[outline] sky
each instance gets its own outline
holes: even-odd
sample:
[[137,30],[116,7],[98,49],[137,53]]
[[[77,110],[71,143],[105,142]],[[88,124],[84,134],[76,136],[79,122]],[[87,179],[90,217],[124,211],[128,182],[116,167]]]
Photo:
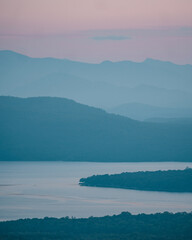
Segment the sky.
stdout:
[[88,62],[101,62],[106,60],[117,61],[127,60],[138,61],[143,61],[147,58],[152,58],[166,61],[170,61],[179,64],[192,64],[192,0],[0,0],[0,50],[12,50],[33,57],[46,57],[65,58],[73,60]]

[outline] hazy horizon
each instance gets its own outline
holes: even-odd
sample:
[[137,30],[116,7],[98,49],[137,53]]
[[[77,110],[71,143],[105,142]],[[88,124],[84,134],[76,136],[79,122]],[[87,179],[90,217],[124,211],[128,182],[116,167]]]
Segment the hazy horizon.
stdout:
[[130,59],[120,60],[115,61],[107,59],[106,59],[99,61],[88,61],[74,60],[69,58],[57,57],[52,57],[48,55],[47,56],[39,57],[34,57],[29,54],[26,54],[21,52],[8,49],[0,49],[0,52],[6,51],[8,52],[12,52],[21,55],[31,58],[36,59],[49,59],[64,60],[74,62],[84,63],[91,64],[101,64],[107,62],[115,63],[124,62],[142,63],[143,63],[149,60],[162,62],[175,64],[176,65],[183,66],[188,65],[192,65],[192,63],[188,63],[184,64],[180,63],[175,63],[172,61],[162,60],[155,58],[147,58],[147,57],[143,60],[138,61]]
[[178,64],[192,64],[192,16],[191,12],[192,6],[192,2],[188,0],[162,1],[146,0],[140,1],[122,0],[118,1],[98,0],[58,0],[54,1],[48,0],[32,1],[14,0],[0,0],[0,49],[4,50],[6,49],[18,52],[33,57],[49,57],[69,59],[76,61],[98,63],[106,60],[115,61],[120,61],[129,60],[137,62],[141,62],[148,58],[156,59],[164,61],[169,61]]
[[33,0],[0,0],[0,181],[0,239],[14,239],[33,240],[74,239],[91,240],[95,239],[106,240],[121,239],[140,240],[191,239],[192,209],[192,25],[192,0]]

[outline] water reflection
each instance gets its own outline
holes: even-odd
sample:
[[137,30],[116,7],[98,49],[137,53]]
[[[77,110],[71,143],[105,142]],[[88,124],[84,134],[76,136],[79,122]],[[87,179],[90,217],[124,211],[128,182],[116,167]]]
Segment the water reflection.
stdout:
[[148,213],[169,211],[173,212],[192,211],[192,193],[177,193],[155,192],[105,188],[83,187],[78,185],[80,177],[86,177],[94,174],[119,173],[127,171],[157,170],[178,169],[185,169],[187,166],[192,167],[192,163],[95,163],[75,162],[71,163],[67,162],[0,162],[0,220],[51,216],[55,217],[72,216],[79,217],[100,216],[118,214],[123,211],[128,211],[135,214],[143,212]]

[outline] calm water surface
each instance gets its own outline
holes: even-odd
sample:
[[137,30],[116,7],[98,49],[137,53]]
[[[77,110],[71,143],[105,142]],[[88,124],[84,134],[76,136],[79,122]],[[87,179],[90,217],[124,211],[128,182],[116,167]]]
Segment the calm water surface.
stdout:
[[9,220],[23,218],[32,218],[36,217],[41,218],[46,216],[55,217],[59,217],[70,216],[79,217],[100,216],[118,214],[124,211],[128,211],[134,214],[139,213],[149,213],[169,211],[172,212],[192,211],[192,193],[177,193],[155,192],[130,190],[106,188],[81,187],[78,184],[80,178],[90,176],[94,174],[119,173],[129,171],[141,171],[150,170],[148,171],[175,169],[185,169],[187,166],[192,168],[192,163],[174,163],[170,162],[162,163],[98,163],[76,162],[0,162],[0,220]]

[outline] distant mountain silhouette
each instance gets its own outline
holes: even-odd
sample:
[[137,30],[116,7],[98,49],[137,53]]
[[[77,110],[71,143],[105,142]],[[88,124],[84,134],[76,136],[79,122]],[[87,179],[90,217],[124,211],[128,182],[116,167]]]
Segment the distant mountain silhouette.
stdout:
[[138,103],[126,103],[128,104],[123,104],[110,109],[107,109],[108,112],[117,114],[141,121],[148,119],[153,119],[156,121],[155,119],[163,119],[169,121],[169,119],[175,119],[180,118],[178,119],[187,118],[192,118],[192,108],[166,108],[149,105]]
[[192,104],[192,65],[177,65],[172,63],[149,59],[141,63],[137,63],[129,61],[115,62],[106,61],[100,64],[91,64],[51,58],[32,58],[10,51],[0,51],[0,95],[9,95],[22,97],[45,96],[66,97],[88,105],[110,108],[125,103],[135,102],[166,107],[172,107],[189,108]]
[[192,124],[180,124],[168,123],[162,124],[141,122],[133,120],[113,114],[109,114],[102,110],[95,108],[86,106],[67,99],[45,97],[24,99],[11,97],[0,97],[0,110],[1,114],[0,123],[0,159],[6,161],[12,160],[31,161],[45,160],[82,161],[180,161],[192,161]]
[[171,123],[182,124],[186,124],[184,125],[188,124],[192,124],[192,118],[149,118],[144,120],[146,121],[144,122],[164,123]]

